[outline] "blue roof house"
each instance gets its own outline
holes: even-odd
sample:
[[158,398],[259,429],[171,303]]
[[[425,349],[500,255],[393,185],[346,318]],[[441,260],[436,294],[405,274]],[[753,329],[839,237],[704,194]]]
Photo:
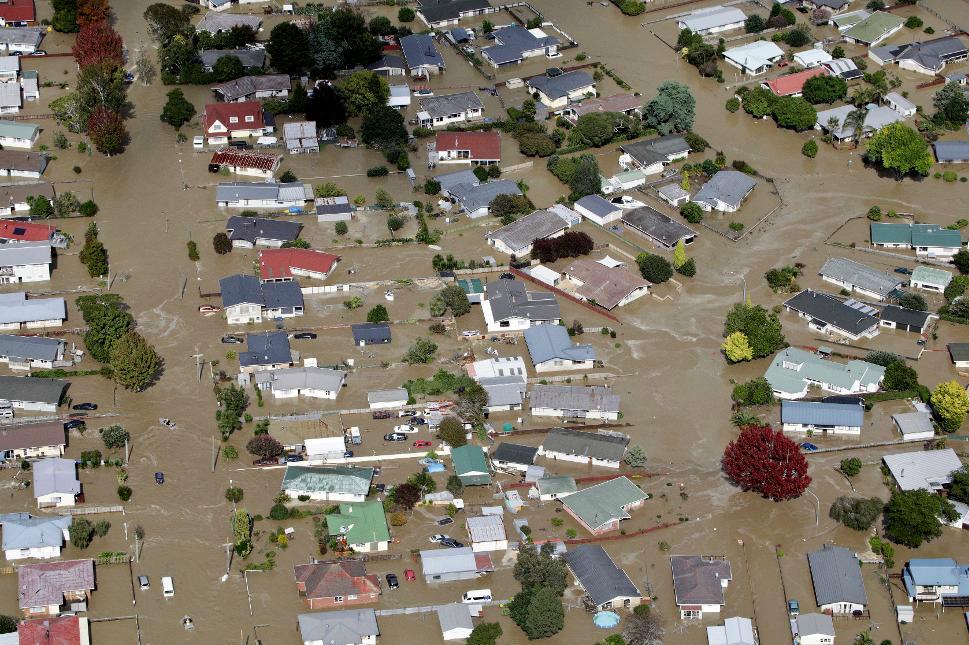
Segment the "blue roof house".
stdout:
[[532,362],[536,371],[540,373],[544,372],[574,370],[591,370],[594,366],[596,355],[594,348],[590,345],[574,345],[565,328],[559,325],[536,325],[525,330],[524,336]]
[[905,566],[902,572],[902,578],[910,602],[930,602],[934,605],[941,602],[944,606],[966,606],[969,595],[969,565],[961,564],[950,558],[932,558],[930,559],[912,559]]
[[781,418],[783,430],[787,432],[808,432],[824,434],[859,436],[864,422],[864,407],[859,404],[814,402],[783,400],[781,407]]

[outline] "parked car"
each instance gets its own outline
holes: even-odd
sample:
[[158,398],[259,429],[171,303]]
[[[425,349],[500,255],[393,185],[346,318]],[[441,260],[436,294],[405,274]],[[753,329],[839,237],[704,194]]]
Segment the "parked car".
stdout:
[[450,538],[449,536],[442,534],[436,534],[429,537],[429,541],[436,544],[440,543],[445,540]]
[[384,434],[384,440],[390,442],[395,442],[406,441],[407,437],[406,434],[394,432],[395,433]]
[[804,442],[800,444],[801,449],[807,452],[811,452],[819,450],[818,446],[812,443],[808,442]]
[[253,461],[253,466],[260,466],[275,465],[278,463],[276,458],[261,458]]
[[89,402],[84,403],[76,404],[72,406],[72,410],[85,411],[93,411],[98,409],[97,404]]
[[237,335],[224,335],[221,339],[222,344],[239,344],[244,343],[245,339]]
[[397,589],[399,586],[398,577],[393,573],[388,573],[386,575],[386,579],[389,589]]
[[46,56],[47,52],[44,50],[36,50],[28,54],[30,56]]
[[285,456],[286,462],[299,462],[303,461],[302,455],[296,454],[289,454]]
[[413,569],[405,569],[404,576],[405,574],[405,580],[410,581],[416,581],[416,575]]
[[796,599],[792,599],[788,601],[788,612],[791,617],[797,617],[799,614],[799,603]]
[[466,330],[462,332],[462,337],[466,338],[470,338],[480,336],[481,334],[480,330],[474,329],[476,330]]
[[453,548],[462,548],[464,545],[460,542],[451,538],[447,538],[439,543],[446,547]]
[[413,417],[410,422],[411,425],[426,425],[427,423],[426,419],[422,417]]
[[350,450],[348,450],[344,452],[344,458],[351,458],[354,456],[354,452]]
[[161,485],[165,483],[164,473],[160,472],[155,472],[154,475],[155,483],[159,485]]
[[138,575],[139,586],[140,590],[150,590],[150,585],[149,578],[144,575]]
[[405,417],[414,417],[417,413],[417,411],[413,410],[402,410],[398,412],[398,416],[402,418]]
[[375,420],[391,419],[394,415],[389,411],[374,411],[372,414],[372,418]]
[[894,272],[905,275],[911,275],[913,271],[905,267],[895,267]]
[[317,339],[317,334],[312,332],[301,332],[299,333],[295,333],[293,336],[294,339]]
[[382,494],[384,493],[386,489],[386,485],[382,483],[377,483],[379,484],[375,484],[375,489],[378,494]]
[[429,447],[433,447],[433,442],[428,440],[418,440],[413,443],[413,447],[420,448]]
[[76,428],[85,426],[85,421],[78,419],[71,419],[64,424],[64,430],[70,430]]
[[514,280],[516,279],[514,275],[510,273],[502,273],[499,277],[500,279],[509,280]]
[[414,427],[408,424],[402,424],[394,427],[394,433],[402,433],[409,434],[418,432],[417,428]]
[[449,517],[445,517],[437,520],[437,524],[440,526],[445,526],[453,523],[453,519]]
[[642,202],[626,195],[622,195],[616,197],[611,200],[611,203],[617,206],[621,209],[633,209],[643,207],[646,205]]
[[221,307],[216,306],[212,305],[202,305],[198,307],[199,313],[205,314],[209,314],[216,313],[221,311]]

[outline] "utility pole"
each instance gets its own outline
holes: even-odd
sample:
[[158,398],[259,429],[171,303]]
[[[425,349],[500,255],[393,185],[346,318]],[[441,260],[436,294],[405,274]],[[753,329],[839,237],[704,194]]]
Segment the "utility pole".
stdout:
[[211,470],[214,474],[217,459],[217,455],[215,439],[214,434],[212,437],[212,465]]
[[202,362],[203,354],[197,353],[192,355],[196,362],[196,369],[197,373],[198,381],[201,382],[202,370]]
[[230,570],[234,545],[230,542],[221,545],[226,549],[226,555],[227,559],[226,564],[226,571],[225,573],[227,577]]
[[129,462],[130,454],[130,449],[129,438],[126,434],[125,443],[125,466],[127,467]]

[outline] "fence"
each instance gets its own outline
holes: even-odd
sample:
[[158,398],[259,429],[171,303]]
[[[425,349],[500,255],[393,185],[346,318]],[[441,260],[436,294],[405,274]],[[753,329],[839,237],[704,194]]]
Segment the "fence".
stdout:
[[75,507],[68,507],[58,508],[57,511],[60,514],[75,515],[83,515],[107,513],[118,512],[124,513],[124,506],[120,505],[115,505],[111,506],[97,506]]
[[538,285],[583,307],[589,310],[615,322],[621,325],[621,321],[615,316],[608,312],[579,299],[564,291],[539,280],[515,268],[509,269],[514,275]]
[[588,538],[564,539],[565,544],[570,545],[577,545],[620,540],[636,537],[674,526],[677,524],[668,522],[652,527],[638,530],[633,532],[621,533],[617,535],[601,536],[597,536]]

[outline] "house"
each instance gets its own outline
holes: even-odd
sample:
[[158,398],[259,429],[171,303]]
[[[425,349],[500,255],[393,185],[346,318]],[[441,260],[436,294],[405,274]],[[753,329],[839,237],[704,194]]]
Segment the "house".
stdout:
[[253,15],[233,14],[227,14],[210,12],[205,14],[202,19],[196,27],[196,33],[208,32],[213,35],[216,35],[223,31],[227,32],[231,31],[234,27],[248,27],[258,32],[262,20],[257,16]]
[[900,68],[930,76],[939,75],[948,63],[969,59],[969,49],[961,39],[955,36],[946,36],[927,41],[906,43],[876,48],[869,51],[869,57],[877,63],[883,66],[895,62]]
[[524,283],[518,280],[498,280],[490,281],[486,286],[487,299],[481,303],[482,312],[489,332],[514,331],[522,331],[532,326],[544,324],[559,324],[561,317],[559,306],[553,293],[528,291]]
[[22,90],[18,83],[0,83],[0,114],[15,114],[19,112],[23,104],[22,97]]
[[254,217],[232,216],[227,220],[226,231],[235,248],[252,248],[257,245],[278,248],[286,242],[292,242],[298,237],[302,227],[302,223],[275,219]]
[[429,27],[434,29],[457,24],[461,20],[498,12],[498,8],[491,5],[488,0],[420,0],[416,12],[417,16]]
[[5,148],[14,148],[31,149],[36,142],[39,136],[40,130],[39,126],[23,122],[4,120],[0,120],[0,144]]
[[229,56],[235,57],[239,59],[245,69],[264,69],[266,62],[266,52],[264,48],[248,48],[243,48],[223,50],[217,49],[201,50],[198,55],[204,71],[208,73],[212,72],[216,64],[221,58]]
[[889,470],[897,485],[904,491],[923,489],[932,492],[941,492],[951,483],[953,472],[962,468],[962,462],[952,448],[946,449],[885,455],[882,460],[885,465]]
[[544,55],[547,58],[554,58],[558,53],[559,39],[549,35],[540,27],[529,29],[514,23],[495,29],[490,35],[496,44],[481,48],[480,52],[483,58],[496,68],[514,64],[520,64],[526,59]]
[[457,279],[454,283],[462,288],[469,300],[469,304],[481,304],[484,294],[484,282],[479,278],[472,278],[468,279]]
[[873,316],[871,308],[851,300],[844,302],[826,293],[806,289],[787,300],[783,305],[786,309],[809,321],[809,328],[825,334],[837,334],[855,340],[862,338],[872,338],[878,334],[879,320]]
[[828,75],[828,71],[825,67],[816,66],[800,72],[782,75],[762,83],[762,87],[770,90],[775,96],[780,97],[788,96],[795,97],[802,96],[804,83],[814,77]]
[[498,164],[501,159],[501,140],[498,131],[475,131],[471,132],[440,132],[436,135],[434,147],[434,163],[450,164],[455,163],[469,163],[473,165],[489,165]]
[[485,515],[483,516],[474,516],[466,518],[466,526],[473,552],[503,551],[509,548],[502,515]]
[[267,0],[200,0],[201,5],[213,11],[223,11],[234,5],[243,4],[251,4],[263,2]]
[[848,43],[864,45],[870,48],[875,46],[900,30],[904,24],[904,19],[884,11],[874,11],[867,17],[842,32],[842,36]]
[[0,331],[57,327],[61,326],[66,318],[66,306],[63,298],[27,299],[25,292],[0,293]]
[[375,612],[372,608],[360,608],[358,609],[301,614],[297,616],[299,632],[304,645],[329,645],[333,644],[348,645],[376,645],[377,639],[380,633]]
[[0,461],[22,461],[30,459],[53,457],[62,457],[67,441],[63,421],[53,421],[18,425],[8,425],[0,426]]
[[320,431],[316,429],[312,436],[302,439],[302,447],[310,461],[333,459],[342,459],[347,451],[347,443],[350,438],[343,430],[326,431],[326,436],[316,436]]
[[640,605],[643,600],[642,594],[622,569],[618,567],[603,547],[597,544],[583,544],[562,556],[568,569],[575,579],[575,584],[581,587],[597,611],[619,608],[630,608]]
[[784,51],[771,41],[755,41],[748,44],[728,49],[723,54],[725,60],[728,64],[737,68],[747,75],[756,76],[764,73],[784,57]]
[[400,111],[410,106],[412,102],[410,87],[407,84],[389,85],[389,94],[386,105]]
[[62,547],[69,538],[69,528],[73,519],[69,516],[50,516],[34,517],[27,513],[8,513],[0,516],[0,525],[2,525],[2,547],[5,559],[9,562],[14,560],[30,558],[37,559],[51,559],[60,557]]
[[521,257],[531,253],[535,240],[551,239],[562,236],[569,227],[569,223],[557,214],[548,210],[536,210],[486,235],[487,243],[502,253]]
[[873,246],[882,248],[915,249],[917,257],[940,258],[946,259],[950,258],[963,248],[963,244],[960,231],[946,228],[936,224],[907,224],[873,223],[870,226],[870,238]]
[[[49,203],[54,197],[54,192],[52,184],[45,182],[35,182],[37,183],[0,185],[0,216],[8,217],[20,213],[24,213],[30,210],[30,205],[27,200],[41,198],[46,199]],[[23,222],[6,222],[0,221],[0,239],[15,240],[51,241],[55,229],[52,225]],[[24,233],[17,236],[10,235],[8,229],[12,231],[14,227],[24,229]],[[32,231],[29,235],[26,231]]]
[[932,321],[938,318],[938,316],[929,312],[924,312],[893,305],[886,305],[881,312],[879,323],[882,327],[893,328],[920,334],[924,334]]
[[605,226],[620,219],[622,215],[622,209],[598,195],[589,195],[581,198],[575,202],[574,206],[575,210],[587,219],[601,226]]
[[641,508],[649,496],[626,477],[617,477],[576,492],[562,499],[563,509],[593,535],[600,535],[620,529],[620,521],[631,518],[629,511]]
[[430,128],[439,128],[458,123],[465,123],[480,120],[483,116],[484,104],[473,90],[454,94],[419,98],[421,109],[416,116],[419,127]]
[[770,382],[775,396],[784,399],[798,399],[807,396],[809,386],[814,386],[826,391],[838,394],[855,394],[877,392],[884,377],[885,368],[865,361],[853,360],[843,363],[821,358],[814,354],[795,347],[788,347],[775,355],[765,374],[765,378]]
[[[8,176],[40,178],[44,172],[49,162],[49,158],[43,153],[37,153],[3,149],[0,153],[0,176]],[[0,34],[7,30],[0,28]],[[2,105],[2,96],[0,96],[0,105]],[[1,91],[5,84],[0,84]]]
[[295,281],[277,282],[263,282],[254,275],[239,274],[220,279],[221,298],[228,324],[240,324],[261,323],[264,319],[289,318],[303,315],[304,304],[299,285]]
[[969,368],[969,343],[949,343],[947,346],[952,361],[955,366],[962,369]]
[[665,166],[676,161],[686,159],[692,150],[684,135],[672,134],[649,139],[620,143],[620,149],[623,153],[619,159],[620,167],[626,169],[641,168],[647,175],[661,172]]
[[63,611],[86,611],[90,593],[95,587],[94,561],[90,559],[24,564],[17,571],[20,608],[25,618],[48,617],[55,617]]
[[445,62],[437,49],[432,36],[427,34],[411,34],[398,39],[410,76],[418,77],[429,77],[444,72],[446,68]]
[[618,469],[623,455],[630,440],[626,435],[588,432],[564,428],[558,428],[549,432],[539,449],[539,455],[551,460],[559,460],[610,468]]
[[531,94],[537,93],[539,101],[550,109],[554,110],[566,107],[570,103],[590,96],[596,97],[595,82],[591,75],[584,71],[576,70],[553,76],[543,75],[533,77],[525,81],[526,90]]
[[928,559],[911,559],[902,569],[902,579],[910,602],[930,602],[934,605],[941,603],[943,608],[950,606],[962,607],[964,603],[965,590],[969,585],[969,565],[961,564],[950,558],[932,558]]
[[304,277],[323,281],[330,275],[339,262],[339,256],[316,250],[296,248],[263,249],[259,253],[259,259],[260,277],[263,282],[292,281],[295,276]]
[[758,645],[758,640],[755,634],[751,619],[740,617],[726,618],[723,626],[706,626],[708,645]]
[[33,53],[37,50],[47,32],[46,28],[8,27],[0,29],[0,53],[15,55],[24,55]]
[[297,208],[302,209],[307,202],[313,200],[313,191],[311,185],[299,182],[283,183],[272,181],[266,182],[220,182],[216,189],[216,203],[221,208],[265,208],[280,209]]
[[[845,142],[852,141],[859,133],[855,128],[849,126],[849,115],[859,110],[851,105],[845,105],[818,112],[815,129],[828,131],[838,142]],[[859,108],[865,112],[864,121],[859,127],[861,137],[867,137],[886,126],[898,122],[904,122],[905,118],[900,114],[889,107],[870,104],[863,108]]]
[[259,334],[247,334],[247,351],[238,353],[238,358],[241,372],[250,374],[262,371],[271,371],[289,367],[293,362],[292,352],[290,348],[288,336],[285,332],[267,332]]
[[728,560],[696,555],[675,555],[670,557],[676,604],[682,619],[702,619],[704,612],[719,613],[725,604],[724,592],[732,578],[731,566]]
[[57,617],[22,621],[18,626],[17,632],[7,635],[13,637],[11,641],[4,645],[91,645],[89,618],[72,615],[65,615]]
[[564,271],[566,278],[576,285],[575,292],[579,299],[598,305],[608,310],[628,304],[648,294],[650,283],[640,277],[621,267],[608,267],[598,261],[583,258],[576,260],[566,267]]
[[455,473],[465,486],[478,485],[489,485],[491,481],[491,476],[483,448],[472,444],[468,444],[451,449],[452,463]]
[[4,0],[0,5],[0,26],[5,27],[24,27],[36,21],[36,13],[34,4],[34,0]]
[[917,106],[897,92],[890,92],[882,98],[886,105],[900,114],[904,117],[914,117],[917,111]]
[[363,502],[369,492],[375,469],[367,467],[337,466],[307,466],[288,463],[281,487],[283,491],[295,500],[300,495],[308,495],[310,500],[336,502]]
[[697,233],[692,229],[682,224],[648,206],[644,206],[632,210],[624,211],[622,215],[622,222],[662,247],[671,250],[682,240],[685,246],[691,244],[695,241]]
[[347,222],[352,219],[353,207],[346,196],[334,196],[332,197],[326,197],[316,198],[314,204],[317,222]]
[[382,503],[378,501],[355,503],[343,503],[339,505],[339,511],[325,516],[329,535],[338,539],[347,547],[358,553],[366,553],[388,551],[390,536]]
[[294,573],[298,592],[310,609],[326,609],[365,604],[376,602],[381,594],[379,578],[376,574],[366,574],[366,564],[361,560],[347,560],[338,562],[324,562],[294,565]]
[[0,56],[0,82],[7,83],[12,83],[15,87],[21,72],[20,56],[14,55],[8,56]]
[[490,556],[486,553],[475,554],[471,547],[451,548],[425,550],[421,550],[419,554],[425,582],[429,584],[474,579],[494,569]]
[[[812,48],[804,51],[795,53],[793,57],[795,64],[807,69],[811,69],[832,61],[833,57],[828,53],[822,49]],[[829,72],[833,73],[828,68],[824,68]]]
[[535,458],[538,452],[538,448],[524,445],[506,442],[502,442],[496,446],[495,450],[491,453],[491,461],[492,465],[496,470],[517,471],[524,473],[534,464]]
[[969,163],[969,141],[938,141],[932,144],[936,160],[940,163]]
[[864,406],[857,404],[781,400],[781,421],[784,432],[812,433],[856,436],[860,435],[864,420]]
[[927,440],[931,439],[935,436],[935,432],[932,421],[931,413],[922,411],[893,414],[892,416],[893,420],[900,432],[903,440],[908,441]]
[[51,508],[70,507],[74,506],[77,496],[81,494],[81,485],[76,474],[76,465],[74,460],[52,457],[35,461],[32,467],[33,481],[32,489],[39,508]]
[[525,330],[524,334],[525,340],[532,363],[538,373],[569,370],[590,370],[594,368],[596,354],[594,348],[590,345],[574,345],[566,329],[558,325],[538,325]]
[[822,613],[800,614],[791,620],[792,632],[800,645],[834,645],[836,633],[832,617]]
[[838,59],[833,59],[821,64],[828,69],[831,74],[839,77],[847,81],[856,80],[864,76],[864,72],[860,70],[852,59],[848,58],[842,58]]
[[283,74],[264,74],[266,75],[245,76],[214,86],[212,89],[218,99],[227,103],[236,103],[271,98],[287,98],[292,88],[292,81],[289,75]]
[[690,193],[679,185],[675,183],[669,183],[657,189],[657,194],[661,199],[667,203],[673,208],[677,209],[690,201]]
[[562,116],[574,125],[580,117],[587,114],[618,113],[630,116],[641,116],[643,101],[641,97],[631,93],[622,93],[607,97],[587,99],[578,104],[572,104],[563,110]]
[[21,377],[0,375],[0,400],[8,400],[14,409],[21,409],[29,411],[50,412],[55,412],[61,401],[65,390],[69,383],[63,380],[43,378]]
[[23,242],[15,244],[0,245],[0,284],[15,284],[50,281],[50,266],[53,260],[52,248],[49,242]]
[[36,70],[26,70],[21,74],[20,83],[24,101],[36,101],[40,99],[39,82],[39,76]]
[[551,476],[547,475],[536,480],[529,492],[529,497],[536,497],[542,501],[551,501],[569,496],[577,491],[576,483],[573,477],[564,475],[558,476]]
[[709,212],[713,210],[730,213],[738,211],[744,201],[757,185],[757,181],[745,173],[734,170],[721,170],[705,183],[691,201],[699,205],[702,210]]
[[210,103],[205,106],[201,119],[202,129],[209,145],[225,145],[233,138],[241,138],[258,137],[267,132],[262,103],[255,101],[243,101],[232,103]]
[[600,419],[615,420],[619,418],[620,410],[620,397],[605,386],[539,385],[534,386],[530,395],[531,415],[536,416],[548,416],[566,419]]
[[371,410],[399,408],[407,405],[409,398],[408,391],[403,388],[395,388],[368,392],[368,402]]
[[865,611],[868,603],[857,555],[852,551],[846,548],[829,544],[825,544],[822,548],[808,553],[807,556],[817,603],[822,613],[837,615],[850,615],[856,611]]
[[283,136],[286,147],[289,154],[299,154],[316,152],[320,152],[320,144],[315,121],[295,121],[293,122],[285,123],[283,127]]
[[451,185],[446,192],[459,204],[461,210],[467,214],[469,218],[474,219],[488,215],[491,202],[499,195],[508,195],[519,196],[523,194],[515,181],[504,179],[498,179],[483,184],[473,183],[462,183]]
[[255,374],[255,381],[260,390],[268,390],[272,392],[274,398],[295,398],[302,396],[311,398],[335,400],[344,386],[347,373],[342,370],[329,369],[312,366],[294,368],[260,371]]
[[470,376],[476,380],[487,378],[513,376],[525,377],[526,369],[524,360],[520,357],[516,356],[510,356],[508,357],[497,357],[476,361],[467,365],[466,370]]
[[273,153],[247,150],[241,150],[229,147],[222,147],[215,152],[210,160],[209,167],[210,171],[217,172],[223,169],[231,173],[250,176],[261,177],[268,180],[272,180],[282,161],[282,156]]
[[550,286],[558,286],[562,279],[562,274],[541,264],[525,268],[521,270],[532,277],[536,280]]
[[677,26],[678,30],[689,29],[695,34],[704,36],[743,28],[747,17],[741,10],[734,7],[728,7],[721,5],[716,5],[687,13],[677,18]]
[[602,193],[608,195],[618,192],[624,192],[646,185],[647,174],[643,169],[635,168],[630,170],[618,173],[608,178],[602,177],[600,182]]
[[517,410],[522,410],[523,406],[526,388],[526,379],[524,375],[517,376],[501,376],[478,378],[478,382],[488,395],[488,400],[484,408],[485,412],[489,413]]
[[399,56],[391,54],[385,54],[376,61],[367,66],[368,70],[373,72],[379,76],[388,77],[405,75],[408,69],[403,58]]
[[834,284],[850,292],[856,292],[876,300],[884,300],[901,287],[904,282],[895,275],[886,273],[848,259],[835,257],[827,260],[819,271],[819,275],[826,281]]
[[353,335],[355,345],[362,346],[377,344],[385,344],[390,343],[392,338],[390,326],[386,323],[360,323],[351,325],[351,331]]
[[474,627],[471,617],[471,611],[469,605],[462,603],[448,603],[450,604],[439,605],[436,610],[441,629],[443,641],[465,640],[470,636]]

